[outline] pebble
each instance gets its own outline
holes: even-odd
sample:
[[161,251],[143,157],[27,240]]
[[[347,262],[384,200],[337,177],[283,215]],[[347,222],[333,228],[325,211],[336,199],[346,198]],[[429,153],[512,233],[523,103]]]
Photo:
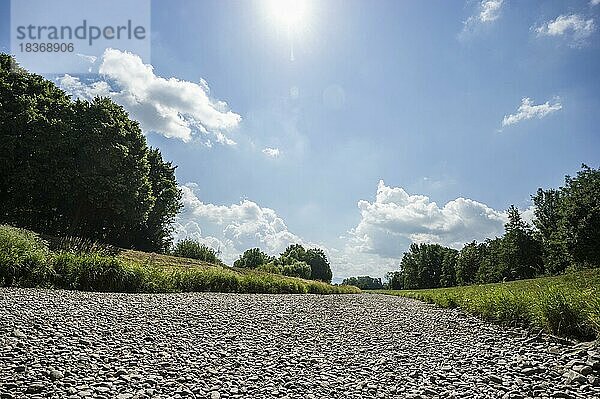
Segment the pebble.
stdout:
[[600,397],[600,358],[597,342],[568,346],[541,340],[531,342],[524,330],[491,324],[454,309],[446,309],[404,298],[371,294],[353,295],[284,295],[195,293],[150,295],[0,288],[0,399],[30,398],[102,398],[133,399],[196,398],[225,399],[252,398],[322,399],[371,398],[496,398],[513,399],[562,397],[579,399]]

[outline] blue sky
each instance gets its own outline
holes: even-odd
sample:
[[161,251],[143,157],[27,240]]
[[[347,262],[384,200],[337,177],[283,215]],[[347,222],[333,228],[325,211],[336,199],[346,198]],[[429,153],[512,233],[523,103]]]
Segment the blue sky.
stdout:
[[[482,239],[500,232],[505,210],[512,203],[526,210],[537,187],[560,186],[565,174],[574,174],[582,162],[598,167],[600,150],[600,57],[599,46],[600,6],[588,1],[383,1],[307,1],[290,39],[283,15],[275,14],[267,1],[152,1],[151,72],[148,82],[157,84],[147,107],[127,102],[127,95],[143,89],[130,86],[122,63],[135,55],[118,52],[96,61],[93,75],[47,76],[75,95],[86,97],[93,82],[106,82],[105,92],[141,118],[150,144],[160,148],[164,157],[178,165],[177,178],[186,191],[186,209],[178,222],[178,238],[190,234],[222,249],[229,261],[247,246],[257,246],[274,253],[293,240],[326,248],[331,258],[336,278],[354,274],[381,275],[399,263],[399,258],[410,242],[433,241],[454,246],[467,239]],[[210,107],[219,124],[204,120],[204,113],[182,110],[168,100],[176,89],[159,79],[175,78],[209,94],[200,105],[191,97],[176,103]],[[158,131],[149,113],[162,103],[192,127],[187,140]],[[9,51],[9,4],[3,0],[0,7],[0,50]],[[218,134],[229,139],[230,143],[219,143]],[[289,56],[293,40],[294,60]]]

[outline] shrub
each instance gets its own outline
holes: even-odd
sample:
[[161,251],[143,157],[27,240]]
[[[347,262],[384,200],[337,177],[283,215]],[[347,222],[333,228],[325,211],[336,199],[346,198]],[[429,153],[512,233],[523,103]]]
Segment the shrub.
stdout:
[[258,248],[247,249],[234,263],[233,266],[237,268],[245,268],[254,269],[273,261],[273,258],[269,256]]
[[310,279],[311,275],[311,268],[306,262],[300,261],[294,261],[293,263],[281,266],[281,274],[292,277],[296,277],[306,279]]
[[53,282],[56,287],[89,291],[118,292],[140,292],[149,286],[146,282],[148,276],[144,270],[118,258],[97,253],[81,254],[63,252],[54,256],[53,262],[54,270],[54,277]]
[[0,285],[5,286],[26,286],[30,287],[47,285],[51,271],[47,261],[50,253],[46,242],[41,239],[38,235],[30,231],[9,226],[0,225]]
[[214,264],[222,264],[218,257],[216,251],[208,246],[197,241],[192,239],[185,239],[178,242],[172,252],[172,255],[180,257],[195,259],[207,262]]

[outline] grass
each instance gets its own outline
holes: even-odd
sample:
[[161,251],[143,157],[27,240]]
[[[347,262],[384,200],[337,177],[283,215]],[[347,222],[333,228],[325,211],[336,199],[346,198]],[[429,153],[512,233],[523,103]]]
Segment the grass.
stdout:
[[448,308],[459,307],[470,313],[496,323],[535,329],[559,336],[586,340],[600,337],[600,269],[589,269],[570,273],[559,276],[492,284],[445,288],[417,290],[376,290],[372,292],[394,295],[417,299]]
[[127,250],[115,255],[112,250],[108,251],[94,243],[81,242],[77,240],[67,240],[55,250],[50,250],[47,242],[31,231],[0,225],[0,286],[60,288],[78,290],[112,292],[142,292],[146,293],[203,291],[251,293],[312,293],[316,294],[357,293],[361,291],[355,287],[330,285],[326,283],[249,270],[242,270],[192,259]]

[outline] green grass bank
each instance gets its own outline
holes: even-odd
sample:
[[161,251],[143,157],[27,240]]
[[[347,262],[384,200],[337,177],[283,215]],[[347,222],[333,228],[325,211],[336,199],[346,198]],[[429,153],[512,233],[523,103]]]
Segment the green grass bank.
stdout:
[[312,293],[316,294],[359,293],[359,288],[348,286],[336,286],[317,281],[306,280],[261,272],[244,271],[220,265],[214,265],[196,260],[127,250],[123,251],[107,250],[95,244],[90,245],[75,239],[71,245],[64,245],[59,249],[51,250],[47,242],[33,232],[0,224],[0,286],[56,288],[91,291],[155,293],[174,292],[226,292],[249,293]]
[[493,322],[507,325],[518,326],[537,330],[541,329],[550,334],[565,337],[587,340],[600,336],[600,269],[588,269],[553,277],[548,277],[492,284],[420,290],[378,290],[370,292],[401,296],[424,301],[448,308],[460,307],[467,312]]

